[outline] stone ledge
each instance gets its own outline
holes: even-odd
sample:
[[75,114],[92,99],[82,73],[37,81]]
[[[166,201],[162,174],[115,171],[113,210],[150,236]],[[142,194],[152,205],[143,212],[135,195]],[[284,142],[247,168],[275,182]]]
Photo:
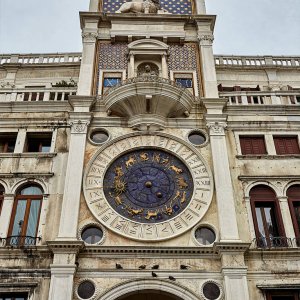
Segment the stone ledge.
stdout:
[[263,155],[254,155],[250,154],[252,155],[236,155],[236,158],[240,160],[244,160],[249,159],[249,160],[258,159],[266,159],[270,160],[285,159],[300,159],[300,155],[295,154],[279,155],[267,155],[269,154]]

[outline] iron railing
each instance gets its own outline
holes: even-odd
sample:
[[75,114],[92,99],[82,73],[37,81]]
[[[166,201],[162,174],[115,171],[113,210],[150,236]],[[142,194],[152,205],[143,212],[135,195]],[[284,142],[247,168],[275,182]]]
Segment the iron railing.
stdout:
[[256,248],[268,249],[281,248],[289,248],[293,247],[293,242],[291,238],[284,237],[278,236],[280,237],[261,237],[253,239],[252,244],[253,247]]
[[31,236],[24,236],[17,235],[13,236],[9,236],[5,238],[0,238],[0,242],[3,248],[4,247],[22,248],[25,247],[36,246],[37,242],[41,241],[41,236],[37,237]]

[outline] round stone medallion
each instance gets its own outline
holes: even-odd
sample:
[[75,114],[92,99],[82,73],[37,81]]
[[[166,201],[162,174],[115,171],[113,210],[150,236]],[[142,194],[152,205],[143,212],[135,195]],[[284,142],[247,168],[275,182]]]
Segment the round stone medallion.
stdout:
[[212,197],[212,188],[213,184],[211,173],[206,163],[198,151],[180,139],[161,133],[156,135],[142,134],[133,134],[113,140],[100,148],[90,161],[86,168],[84,178],[84,195],[90,209],[96,218],[105,226],[117,233],[138,240],[150,241],[167,239],[181,234],[199,222],[209,207]]

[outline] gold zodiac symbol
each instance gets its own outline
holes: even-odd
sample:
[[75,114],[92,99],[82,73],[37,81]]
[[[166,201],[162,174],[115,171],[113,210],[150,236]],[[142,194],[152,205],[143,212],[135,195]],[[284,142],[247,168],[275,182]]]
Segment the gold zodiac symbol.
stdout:
[[173,165],[168,168],[172,170],[177,174],[180,174],[184,171],[183,170],[179,168],[174,165]]
[[118,165],[115,169],[115,171],[116,177],[120,177],[124,175],[122,168],[123,167],[118,167]]
[[134,209],[130,207],[126,207],[128,213],[133,216],[137,215],[143,212],[145,210],[143,209]]
[[141,153],[140,156],[141,160],[144,161],[148,161],[149,157],[147,153]]
[[134,156],[132,154],[127,161],[125,163],[127,169],[133,165],[136,161]]
[[160,161],[160,154],[154,153],[153,157],[153,161],[156,161],[158,164]]
[[113,198],[114,198],[115,201],[117,205],[121,205],[123,202],[120,196],[119,195],[115,197],[113,196],[111,192],[108,194]]
[[178,184],[181,190],[182,189],[186,189],[188,186],[188,185],[184,178],[183,177],[179,177],[177,180]]
[[169,157],[165,157],[167,158],[163,158],[161,162],[163,164],[168,164],[169,162]]
[[175,196],[173,200],[174,202],[176,200],[181,196],[181,192],[179,191],[177,191]]
[[173,209],[170,205],[170,207],[167,207],[165,204],[166,209],[165,210],[165,214],[170,215],[172,215],[173,211]]
[[145,219],[149,220],[151,217],[157,217],[158,213],[158,209],[157,211],[147,211],[147,215],[146,215]]
[[186,192],[183,192],[183,194],[180,202],[181,202],[182,205],[186,200]]

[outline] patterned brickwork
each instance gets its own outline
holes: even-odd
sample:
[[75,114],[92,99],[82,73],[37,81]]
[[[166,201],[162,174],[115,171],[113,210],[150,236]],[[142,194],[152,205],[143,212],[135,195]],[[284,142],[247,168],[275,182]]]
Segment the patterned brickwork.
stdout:
[[99,69],[106,69],[110,70],[117,69],[127,69],[127,44],[125,43],[118,43],[112,44],[108,43],[106,44],[102,43],[99,47]]
[[[191,0],[160,0],[161,9],[162,8],[173,14],[192,14],[192,7]],[[125,0],[103,0],[103,12],[110,13],[114,13],[123,3],[128,2]]]
[[173,44],[169,45],[169,49],[168,66],[169,70],[197,70],[197,45],[193,43],[189,43],[183,45]]

